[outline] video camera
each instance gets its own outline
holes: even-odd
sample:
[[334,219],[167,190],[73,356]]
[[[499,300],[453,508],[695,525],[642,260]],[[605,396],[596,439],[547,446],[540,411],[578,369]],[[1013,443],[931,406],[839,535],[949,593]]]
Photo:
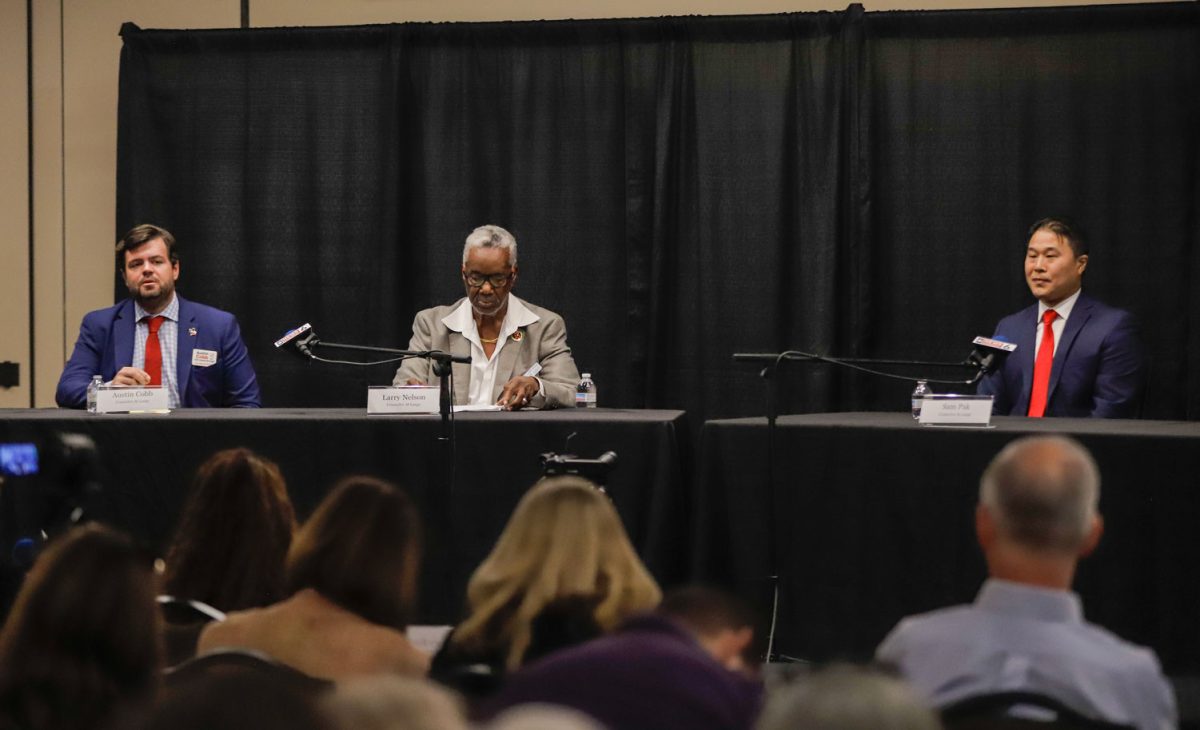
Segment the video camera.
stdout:
[[62,432],[44,440],[0,443],[0,546],[3,562],[22,570],[28,569],[44,542],[75,525],[86,521],[95,498],[102,492],[101,465],[95,443],[89,436]]
[[609,473],[617,462],[617,454],[612,451],[606,451],[597,458],[593,459],[581,458],[572,454],[560,454],[549,452],[540,455],[540,459],[544,476],[552,476],[568,474],[580,476],[594,482],[604,493]]

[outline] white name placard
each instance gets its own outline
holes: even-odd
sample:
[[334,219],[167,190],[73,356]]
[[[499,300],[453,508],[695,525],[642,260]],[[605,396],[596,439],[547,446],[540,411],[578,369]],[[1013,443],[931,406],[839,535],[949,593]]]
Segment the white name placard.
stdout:
[[441,389],[437,386],[369,386],[367,396],[367,414],[436,414],[440,412],[439,398]]
[[136,386],[102,385],[97,389],[97,413],[125,413],[135,411],[165,411],[169,410],[167,389],[162,386]]
[[993,401],[993,395],[984,395],[930,394],[923,397],[918,423],[925,425],[985,427],[990,426]]

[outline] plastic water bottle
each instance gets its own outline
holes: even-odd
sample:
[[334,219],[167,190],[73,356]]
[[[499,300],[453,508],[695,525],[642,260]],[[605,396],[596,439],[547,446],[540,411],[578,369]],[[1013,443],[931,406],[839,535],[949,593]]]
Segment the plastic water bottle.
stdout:
[[926,380],[918,380],[915,388],[912,394],[911,399],[912,416],[914,420],[919,419],[921,413],[922,401],[925,395],[932,393],[931,389],[929,388]]
[[102,376],[97,374],[93,376],[87,388],[87,411],[90,413],[96,413],[98,410],[97,399],[98,401],[98,389],[103,384],[103,380]]
[[577,386],[575,401],[576,407],[581,408],[597,408],[597,390],[596,385],[592,379],[590,373],[584,372]]

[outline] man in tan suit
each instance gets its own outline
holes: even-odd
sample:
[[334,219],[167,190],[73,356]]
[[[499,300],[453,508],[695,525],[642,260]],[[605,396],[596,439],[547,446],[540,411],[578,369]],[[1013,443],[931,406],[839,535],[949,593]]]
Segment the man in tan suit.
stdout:
[[[437,350],[471,358],[471,364],[453,364],[454,400],[455,404],[496,404],[508,410],[524,408],[552,408],[572,405],[579,374],[566,341],[566,326],[560,315],[528,303],[510,294],[517,280],[517,244],[512,234],[499,226],[487,225],[475,229],[465,240],[461,273],[467,296],[453,304],[426,309],[415,315],[409,351]],[[429,360],[408,358],[397,371],[393,383],[416,385],[436,383]]]

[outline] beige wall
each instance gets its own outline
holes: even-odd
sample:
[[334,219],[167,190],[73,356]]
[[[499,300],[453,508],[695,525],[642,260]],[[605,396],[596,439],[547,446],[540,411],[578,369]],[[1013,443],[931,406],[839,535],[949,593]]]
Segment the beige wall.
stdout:
[[[26,41],[26,0],[0,0],[0,154],[6,173],[0,180],[0,212],[7,224],[0,239],[0,359],[20,362],[22,386],[0,392],[0,407],[53,406],[54,387],[84,312],[112,303],[111,249],[115,223],[116,106],[121,22],[132,21],[144,28],[238,27],[241,17],[240,0],[32,0],[32,49]],[[249,0],[249,18],[251,26],[330,25],[416,21],[506,20],[760,13],[844,9],[848,3],[817,0],[583,0],[523,0],[506,3],[484,3],[477,0],[340,0],[336,3],[307,0]],[[969,0],[872,0],[864,3],[867,10],[932,9],[1085,4],[1076,0],[1036,0],[976,2]],[[33,95],[27,95],[27,58],[32,59]],[[34,280],[32,328],[28,284],[31,263]],[[35,255],[29,260],[28,230],[32,221]],[[31,187],[27,152],[30,133],[33,147]],[[30,102],[33,112],[32,128],[26,121]],[[31,328],[34,334],[33,359],[29,347]],[[1108,4],[1118,0],[1092,0],[1091,4]]]
[[[33,184],[31,189],[34,233],[34,345],[33,404],[39,407],[54,406],[54,390],[62,365],[72,348],[83,313],[112,303],[114,278],[111,254],[115,229],[116,115],[121,23],[130,19],[145,27],[236,27],[241,20],[238,0],[34,0],[32,17],[33,105]],[[0,404],[29,406],[28,356],[22,362],[23,399],[18,404],[0,390]],[[8,339],[0,339],[0,359],[17,359],[7,352]],[[7,311],[0,313],[0,333],[11,325]],[[1,83],[7,84],[11,66],[0,66]],[[28,341],[28,314],[19,325]],[[20,47],[24,55],[24,21]],[[9,5],[25,5],[11,0],[0,0]]]
[[21,388],[0,389],[0,408],[29,405],[29,371],[28,200],[28,121],[26,3],[0,0],[0,133],[0,160],[4,161],[4,174],[0,175],[0,219],[8,222],[0,239],[0,361],[15,361],[20,363]]
[[[586,18],[641,17],[672,15],[754,14],[844,9],[850,4],[848,0],[588,0],[572,2],[560,0],[521,0],[517,2],[480,2],[476,0],[343,0],[327,3],[302,0],[250,0],[250,24],[257,27],[297,25],[336,25],[403,22],[408,21],[478,21]],[[883,0],[861,0],[866,11],[909,9],[951,9],[991,7],[1051,6],[1122,3],[1126,0]]]

